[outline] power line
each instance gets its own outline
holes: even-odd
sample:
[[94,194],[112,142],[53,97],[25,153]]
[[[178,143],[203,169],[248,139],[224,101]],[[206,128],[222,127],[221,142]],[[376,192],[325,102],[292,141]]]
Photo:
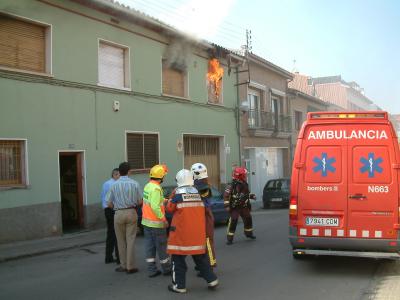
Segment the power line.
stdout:
[[[147,14],[155,16],[154,15],[153,11],[160,15],[169,17],[169,18],[174,20],[178,19],[181,23],[185,23],[187,21],[187,17],[178,11],[177,7],[171,5],[167,3],[160,2],[156,2],[152,0],[143,1],[145,0],[138,0],[134,1],[124,0],[129,3],[128,5],[138,10],[143,10]],[[216,29],[217,32],[223,32],[224,35],[229,35],[233,38],[242,41],[244,36],[244,29],[241,33],[241,27],[235,26],[235,28],[224,24],[233,24],[229,22],[222,21],[220,25]],[[168,21],[165,21],[166,18],[159,17],[162,18],[164,22],[168,23]],[[135,4],[139,4],[143,9],[137,8],[139,7]]]

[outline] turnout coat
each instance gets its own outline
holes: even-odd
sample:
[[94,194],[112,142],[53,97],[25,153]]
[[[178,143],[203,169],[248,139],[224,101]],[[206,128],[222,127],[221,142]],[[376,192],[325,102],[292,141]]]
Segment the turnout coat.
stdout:
[[193,187],[179,187],[173,192],[172,196],[168,202],[166,210],[173,214],[168,241],[167,250],[168,254],[185,255],[191,255],[204,254],[206,250],[205,214],[204,204],[197,190]]

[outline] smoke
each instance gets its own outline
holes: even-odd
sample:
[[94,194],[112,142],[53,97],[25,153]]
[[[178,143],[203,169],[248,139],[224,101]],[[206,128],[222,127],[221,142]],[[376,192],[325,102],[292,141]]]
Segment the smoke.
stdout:
[[182,71],[186,71],[189,61],[191,50],[191,43],[183,38],[173,38],[164,53],[164,57],[167,67],[177,69]]

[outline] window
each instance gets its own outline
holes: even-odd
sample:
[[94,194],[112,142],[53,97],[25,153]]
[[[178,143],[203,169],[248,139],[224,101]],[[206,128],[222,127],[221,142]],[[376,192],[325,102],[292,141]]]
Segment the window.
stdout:
[[300,111],[295,111],[295,130],[300,130],[300,129],[302,125],[303,119],[303,113]]
[[117,45],[112,43],[103,41],[99,41],[98,73],[99,79],[99,85],[102,85],[110,87],[126,89],[130,89],[130,83],[129,60],[129,48],[124,46]]
[[26,176],[25,172],[26,168],[25,163],[25,141],[21,140],[0,140],[0,186],[17,186],[26,184]]
[[[223,104],[222,89],[222,78],[218,81],[220,82],[214,82],[208,81],[208,103],[221,105]],[[214,86],[219,85],[219,87],[216,87]]]
[[276,129],[278,128],[279,116],[279,99],[277,98],[272,98],[271,103],[271,107],[272,123],[274,128]]
[[220,66],[220,62],[215,58],[209,60],[208,64],[207,83],[208,99],[208,103],[223,105],[223,94],[222,96],[223,88],[223,79],[224,69]]
[[50,43],[50,26],[41,24],[31,21],[32,22],[6,15],[0,14],[0,66],[8,68],[41,73],[51,73]]
[[162,93],[168,95],[176,96],[181,97],[187,97],[186,80],[186,72],[177,68],[174,68],[174,66],[168,66],[167,61],[163,59],[162,64]]
[[260,127],[260,117],[261,119],[260,112],[260,92],[253,90],[249,90],[248,99],[249,104],[248,121],[248,126],[251,128],[255,128]]
[[149,169],[155,165],[159,163],[159,139],[158,134],[136,133],[127,133],[127,160],[130,164],[131,168],[137,170],[144,170]]

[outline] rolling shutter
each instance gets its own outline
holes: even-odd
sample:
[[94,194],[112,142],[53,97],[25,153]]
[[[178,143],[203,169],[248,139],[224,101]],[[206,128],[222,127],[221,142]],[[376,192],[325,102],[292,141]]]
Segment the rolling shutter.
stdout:
[[22,21],[2,15],[0,15],[0,65],[7,67],[44,73],[46,69],[45,62],[45,45],[46,27]]
[[125,50],[122,48],[110,45],[100,41],[99,48],[99,83],[110,86],[119,87],[125,87],[125,81],[124,52]]
[[218,137],[189,136],[184,136],[184,167],[190,170],[192,164],[197,163],[202,163],[206,165],[208,173],[209,183],[219,189],[220,182],[219,151],[219,141]]

